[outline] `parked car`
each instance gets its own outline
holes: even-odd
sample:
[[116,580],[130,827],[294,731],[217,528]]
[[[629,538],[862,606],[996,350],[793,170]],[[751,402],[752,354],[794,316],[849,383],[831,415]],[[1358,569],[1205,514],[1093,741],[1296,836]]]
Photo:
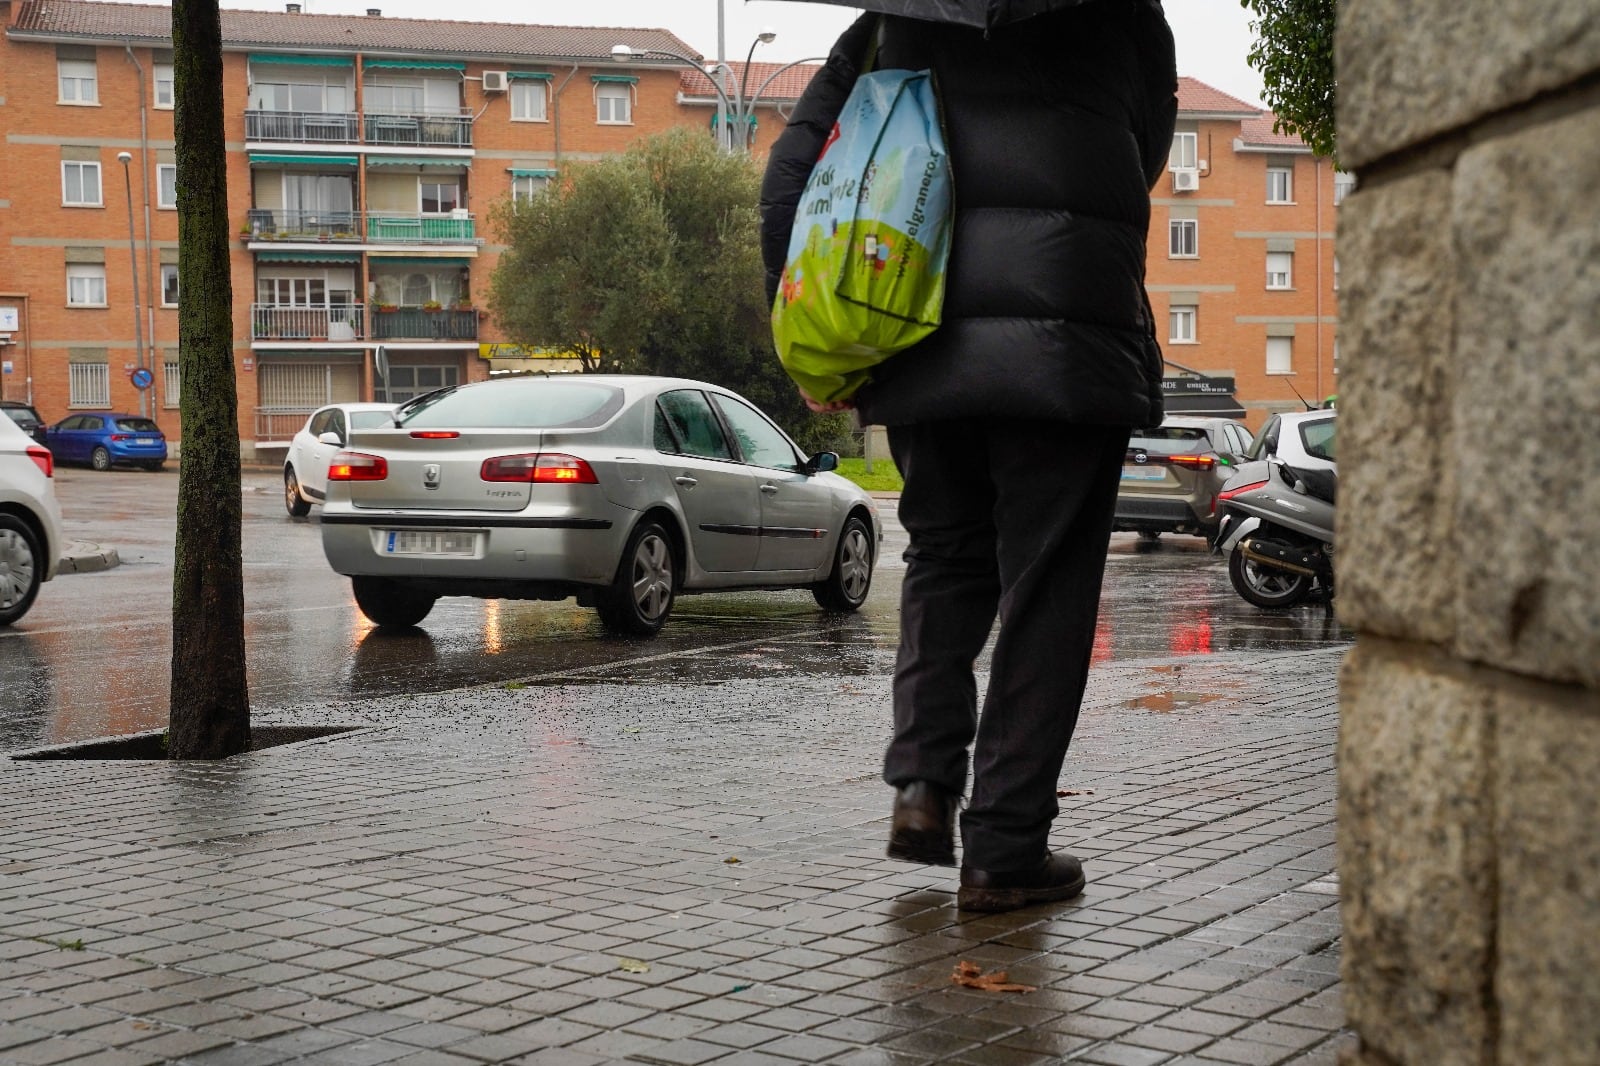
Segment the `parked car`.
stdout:
[[1265,422],[1246,450],[1245,459],[1252,461],[1277,457],[1297,469],[1336,470],[1336,437],[1337,411],[1333,407],[1273,415]]
[[1176,415],[1165,418],[1159,427],[1136,431],[1131,437],[1125,457],[1113,528],[1120,531],[1135,531],[1147,539],[1155,539],[1162,533],[1192,534],[1212,539],[1219,523],[1215,500],[1232,467],[1243,460],[1252,437],[1245,425],[1227,418]]
[[35,442],[41,445],[46,445],[46,425],[36,409],[30,404],[20,401],[0,400],[0,412],[6,415],[15,423],[33,438]]
[[165,436],[153,420],[140,415],[112,413],[73,414],[48,428],[47,444],[59,463],[86,463],[97,470],[107,470],[117,463],[131,464],[151,470],[161,470],[168,454]]
[[0,418],[0,626],[9,626],[23,616],[33,604],[42,583],[55,577],[63,543],[62,523],[53,483],[54,460],[49,450],[36,442],[9,418]]
[[378,403],[336,403],[321,408],[312,413],[303,427],[295,434],[285,459],[283,474],[286,509],[291,516],[302,517],[309,513],[311,506],[325,499],[328,465],[334,455],[346,445],[350,429],[370,428],[392,423],[395,405]]
[[647,636],[661,629],[678,594],[744,588],[808,588],[826,610],[854,611],[866,600],[882,530],[876,505],[859,487],[834,473],[836,454],[805,455],[761,410],[728,389],[698,381],[660,377],[519,375],[447,388],[402,404],[391,427],[352,430],[349,448],[333,457],[322,517],[323,551],[335,571],[350,577],[359,609],[380,626],[415,626],[442,596],[555,600],[575,596],[612,631]]

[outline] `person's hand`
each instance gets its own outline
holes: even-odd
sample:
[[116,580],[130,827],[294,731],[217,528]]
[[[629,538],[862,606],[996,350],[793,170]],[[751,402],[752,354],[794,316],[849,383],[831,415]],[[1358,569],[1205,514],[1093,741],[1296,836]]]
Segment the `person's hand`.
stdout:
[[855,405],[852,399],[843,399],[825,403],[815,400],[802,389],[799,389],[800,394],[805,404],[812,412],[820,414],[834,413],[853,409]]

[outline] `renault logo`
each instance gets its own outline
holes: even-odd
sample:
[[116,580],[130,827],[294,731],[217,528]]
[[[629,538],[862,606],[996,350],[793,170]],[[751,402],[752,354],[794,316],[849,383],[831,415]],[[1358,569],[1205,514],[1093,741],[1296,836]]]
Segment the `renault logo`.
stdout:
[[430,489],[436,489],[440,486],[441,478],[441,468],[439,464],[424,464],[422,475],[424,487]]

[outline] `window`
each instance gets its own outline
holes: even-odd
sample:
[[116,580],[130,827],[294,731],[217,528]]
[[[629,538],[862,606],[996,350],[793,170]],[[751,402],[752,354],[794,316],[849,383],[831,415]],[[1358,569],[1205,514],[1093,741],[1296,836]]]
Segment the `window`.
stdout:
[[1195,169],[1198,165],[1198,134],[1194,132],[1179,132],[1174,134],[1169,160],[1169,169]]
[[154,107],[158,109],[173,109],[175,98],[173,65],[169,63],[153,63],[152,74],[154,86]]
[[510,83],[511,116],[514,121],[546,121],[547,87],[543,80],[518,79]]
[[632,91],[631,85],[606,83],[596,85],[597,122],[601,124],[628,124],[632,122],[631,113]]
[[780,431],[754,409],[727,397],[717,396],[715,401],[738,443],[741,460],[750,465],[787,471],[796,471],[800,461],[794,449]]
[[424,181],[420,183],[421,197],[421,214],[446,214],[461,207],[459,182],[436,182]]
[[434,366],[391,366],[386,380],[380,374],[375,387],[375,398],[378,402],[399,403],[444,387],[453,386],[458,383],[458,368],[452,365]]
[[1169,223],[1169,258],[1197,257],[1197,236],[1198,224],[1196,219],[1172,219]]
[[1266,373],[1274,375],[1293,374],[1292,359],[1292,337],[1268,337],[1266,347]]
[[157,164],[158,187],[157,206],[162,209],[177,209],[177,188],[176,173],[177,169],[175,164]]
[[179,303],[179,279],[178,266],[174,264],[162,264],[161,269],[161,306],[166,307],[177,307]]
[[101,185],[101,170],[99,162],[62,161],[63,204],[67,206],[102,206]]
[[1340,267],[1338,258],[1335,256],[1332,262],[1332,287],[1333,291],[1338,292],[1340,285]]
[[1266,199],[1268,203],[1288,204],[1293,202],[1293,167],[1277,166],[1269,166],[1266,170]]
[[547,175],[527,174],[513,176],[512,183],[512,197],[514,202],[519,203],[529,202],[545,190],[549,183],[550,179]]
[[421,115],[425,109],[425,83],[420,79],[408,79],[391,76],[383,80],[371,80],[367,82],[363,95],[363,108],[367,113],[394,115]]
[[655,426],[655,446],[660,451],[717,459],[732,459],[733,455],[717,418],[703,393],[693,390],[681,390],[664,394],[659,398]]
[[67,264],[67,303],[69,307],[107,307],[106,288],[106,272],[104,264]]
[[171,408],[180,407],[181,393],[180,365],[177,359],[168,357],[163,364],[164,400],[164,406]]
[[1196,343],[1196,322],[1197,308],[1191,305],[1174,305],[1169,308],[1169,343]]
[[1333,179],[1333,203],[1337,205],[1341,204],[1347,195],[1356,188],[1356,178],[1354,174],[1336,170]]
[[[110,406],[110,384],[109,364],[105,362],[93,363],[74,362],[69,365],[69,407],[82,407],[105,408]],[[78,428],[98,428],[98,419],[95,426],[84,426]]]
[[58,59],[58,102],[68,104],[98,104],[96,64],[94,60]]
[[1267,271],[1266,289],[1280,289],[1292,289],[1292,266],[1293,254],[1289,252],[1268,252],[1266,265]]

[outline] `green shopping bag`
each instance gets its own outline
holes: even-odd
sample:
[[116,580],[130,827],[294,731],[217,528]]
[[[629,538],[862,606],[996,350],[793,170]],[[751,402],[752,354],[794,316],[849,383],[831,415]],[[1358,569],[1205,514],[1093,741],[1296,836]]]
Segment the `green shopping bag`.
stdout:
[[927,336],[939,325],[950,241],[952,186],[947,152],[929,72],[884,69],[859,77],[813,170],[797,208],[781,283],[772,311],[773,336],[781,364],[808,396],[822,403],[845,399],[869,379],[870,368]]

